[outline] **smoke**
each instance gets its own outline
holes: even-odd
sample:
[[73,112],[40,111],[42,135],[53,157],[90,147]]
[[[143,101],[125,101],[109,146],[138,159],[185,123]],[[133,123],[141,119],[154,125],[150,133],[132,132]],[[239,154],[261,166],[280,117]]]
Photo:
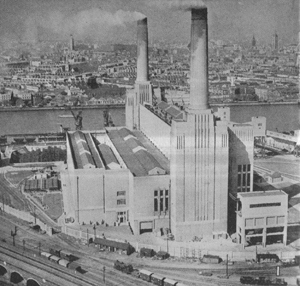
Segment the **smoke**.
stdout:
[[38,31],[42,29],[47,31],[51,34],[58,34],[61,36],[65,37],[71,33],[77,37],[84,37],[93,34],[103,35],[114,27],[126,27],[126,24],[131,23],[146,17],[146,16],[139,12],[133,11],[127,11],[119,10],[113,13],[96,8],[82,11],[74,14],[67,14],[60,11],[51,11],[46,14],[41,15],[35,14],[28,18],[24,26],[25,30],[24,35],[27,40],[34,41],[38,39]]

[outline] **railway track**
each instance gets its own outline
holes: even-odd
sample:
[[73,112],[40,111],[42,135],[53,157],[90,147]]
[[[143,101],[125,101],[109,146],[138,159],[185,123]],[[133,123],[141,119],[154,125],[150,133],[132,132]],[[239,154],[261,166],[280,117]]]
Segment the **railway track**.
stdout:
[[[149,285],[149,283],[130,275],[128,275],[114,269],[113,266],[116,256],[110,255],[100,253],[96,254],[95,251],[90,251],[80,250],[77,243],[72,240],[61,237],[61,242],[57,241],[48,241],[52,238],[33,233],[28,227],[20,227],[20,233],[15,237],[20,251],[22,244],[22,236],[24,237],[22,232],[32,238],[26,239],[26,249],[27,255],[34,255],[38,256],[38,242],[41,241],[42,245],[41,251],[48,252],[50,247],[56,249],[60,248],[70,252],[81,259],[77,261],[87,273],[81,276],[84,280],[86,278],[94,284],[91,285],[103,285],[103,266],[105,266],[105,273],[106,285],[120,285],[124,286],[137,285]],[[188,269],[184,270],[177,267],[170,267],[170,265],[166,268],[150,263],[139,261],[142,263],[136,262],[132,263],[135,268],[140,269],[146,269],[189,285],[206,286],[210,286],[215,285],[220,286],[231,285],[229,286],[242,285],[239,281],[240,275],[263,276],[269,276],[275,273],[274,267],[270,269],[262,268],[250,268],[241,267],[237,268],[229,267],[230,279],[224,279],[225,265],[223,269],[217,268],[213,269],[208,266],[206,270],[213,273],[213,277],[204,277],[199,275],[197,270]],[[7,239],[7,246],[12,248],[12,238],[8,232],[1,232],[0,241],[1,245],[1,237]],[[44,258],[38,258],[68,272],[71,270],[49,261]],[[10,224],[11,222],[7,217],[7,220]],[[10,232],[10,226],[7,226]],[[217,276],[223,276],[220,278]]]
[[[49,263],[40,259],[35,258],[31,257],[25,252],[22,254],[15,250],[10,249],[0,244],[0,250],[2,257],[18,261],[18,265],[20,263],[26,264],[34,269],[39,269],[39,270],[50,274],[57,278],[59,278],[63,280],[66,286],[68,285],[73,286],[71,285],[86,286],[98,286],[99,284],[95,281],[89,281],[90,279],[80,277],[70,273],[70,270],[59,267],[59,265]],[[14,265],[16,264],[10,263]]]
[[[58,271],[61,275],[54,274],[59,277],[63,278],[62,275],[68,275],[68,277],[74,277],[79,281],[76,285],[74,281],[73,285],[90,286],[95,285],[99,285],[99,281],[103,281],[103,266],[105,266],[105,281],[106,285],[110,286],[122,285],[126,286],[139,285],[148,285],[148,283],[133,276],[127,275],[114,270],[112,267],[112,261],[106,260],[103,264],[103,259],[99,259],[91,258],[91,260],[102,263],[99,267],[85,266],[88,264],[85,258],[80,258],[81,261],[75,262],[81,266],[84,271],[88,272],[84,274],[71,274],[71,270],[62,266],[46,260],[38,255],[38,250],[26,249],[24,252],[20,246],[16,246],[16,250],[0,245],[0,252],[6,255],[17,256],[19,261],[22,261],[32,266],[33,267],[37,267],[45,271],[49,268],[48,272],[52,274],[52,271]],[[27,243],[27,247],[31,245]],[[35,254],[36,258],[33,258]],[[83,275],[81,277],[77,275]]]

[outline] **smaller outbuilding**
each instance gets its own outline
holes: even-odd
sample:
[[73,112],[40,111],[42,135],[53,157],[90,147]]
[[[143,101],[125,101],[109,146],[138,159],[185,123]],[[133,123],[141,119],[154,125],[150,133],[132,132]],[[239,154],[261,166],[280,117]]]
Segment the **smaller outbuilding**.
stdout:
[[94,242],[96,245],[100,245],[100,248],[106,248],[113,252],[121,250],[122,251],[126,252],[127,256],[136,251],[135,250],[134,247],[128,243],[115,241],[107,239],[102,238],[98,238],[96,237],[94,241]]
[[212,264],[217,264],[221,262],[221,258],[219,256],[211,255],[204,255],[202,261],[202,262]]

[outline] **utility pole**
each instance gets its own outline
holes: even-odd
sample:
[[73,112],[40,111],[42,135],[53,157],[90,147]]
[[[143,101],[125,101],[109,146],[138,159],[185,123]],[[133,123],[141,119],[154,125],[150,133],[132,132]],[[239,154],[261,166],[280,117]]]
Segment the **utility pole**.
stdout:
[[226,278],[230,277],[228,275],[228,253],[226,256]]
[[94,231],[94,241],[96,237],[96,226],[95,223],[93,227]]
[[34,204],[34,222],[36,226],[36,206]]
[[13,238],[13,246],[15,246],[15,240],[16,232],[13,232],[13,230],[11,230],[11,235]]
[[39,256],[41,256],[41,242],[39,242],[38,246],[39,252]]
[[105,281],[105,271],[106,269],[104,265],[103,267],[103,280],[104,284],[106,284]]
[[87,242],[89,248],[89,232],[87,228]]
[[23,251],[25,251],[25,239],[23,239]]
[[169,253],[169,249],[168,244],[169,238],[167,234],[167,253]]

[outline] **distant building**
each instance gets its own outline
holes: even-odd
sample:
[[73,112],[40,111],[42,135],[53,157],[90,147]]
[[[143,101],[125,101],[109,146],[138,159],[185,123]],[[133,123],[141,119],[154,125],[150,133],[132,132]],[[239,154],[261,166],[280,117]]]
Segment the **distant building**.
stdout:
[[74,43],[74,39],[72,33],[70,36],[70,40],[69,47],[70,51],[74,51],[74,47],[75,47]]
[[256,40],[253,34],[252,43],[252,49],[255,49],[256,47]]
[[276,53],[278,50],[278,36],[276,32],[275,32],[273,36],[273,41],[272,46],[273,44],[273,49]]

